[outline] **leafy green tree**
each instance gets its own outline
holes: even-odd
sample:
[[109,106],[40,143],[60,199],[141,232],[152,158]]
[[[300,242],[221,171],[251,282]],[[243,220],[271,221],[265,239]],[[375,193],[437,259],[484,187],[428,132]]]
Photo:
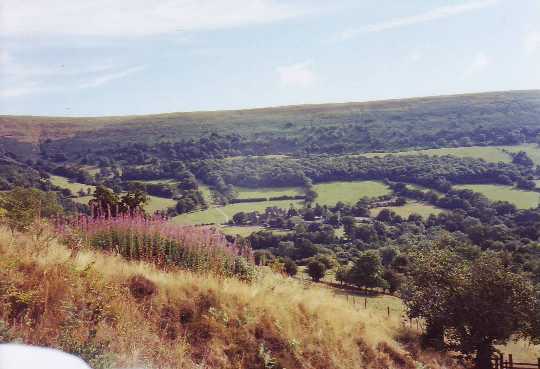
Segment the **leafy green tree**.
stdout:
[[335,273],[335,279],[342,284],[347,283],[350,271],[350,269],[349,267],[340,265],[336,270]]
[[423,337],[424,345],[440,349],[445,348],[444,337],[445,331],[451,323],[451,318],[448,310],[450,306],[461,304],[457,291],[464,288],[464,277],[466,273],[466,266],[464,260],[455,253],[447,249],[434,248],[428,249],[423,248],[411,251],[408,272],[408,278],[401,290],[401,296],[408,310],[409,318],[423,318],[426,324],[426,331]]
[[325,274],[327,269],[325,265],[319,261],[313,260],[307,264],[307,272],[314,282],[319,282],[321,278],[323,278]]
[[537,306],[535,291],[531,282],[525,277],[512,271],[511,267],[503,262],[499,256],[492,252],[486,252],[473,261],[464,277],[465,282],[463,288],[453,289],[461,303],[447,306],[448,313],[452,318],[452,325],[449,330],[449,338],[462,353],[475,355],[476,368],[483,369],[491,369],[490,359],[493,353],[495,344],[505,345],[512,336],[526,336],[530,334]]
[[240,225],[245,223],[247,219],[245,212],[239,212],[233,215],[233,220],[234,224],[236,224]]
[[16,188],[0,195],[0,209],[3,209],[3,213],[2,221],[9,227],[12,232],[17,231],[26,231],[37,218],[46,218],[61,214],[63,211],[59,203],[56,193],[52,192],[44,192],[37,189],[16,187]]
[[103,186],[100,185],[96,187],[93,195],[93,199],[90,200],[89,204],[97,213],[109,215],[114,216],[117,214],[120,201],[117,195],[110,190]]
[[350,272],[349,278],[351,282],[360,287],[369,288],[373,288],[381,286],[383,282],[382,275],[383,270],[380,256],[378,252],[374,250],[368,250],[360,255],[354,262]]
[[382,278],[386,281],[387,287],[390,293],[392,294],[399,290],[402,284],[404,279],[403,275],[389,268],[385,268],[383,274],[382,273]]
[[387,266],[391,264],[398,255],[399,253],[397,249],[395,247],[387,246],[388,247],[383,247],[378,250],[380,254],[381,258],[381,263],[382,261],[383,266]]
[[287,257],[286,257],[284,258],[283,259],[284,267],[284,271],[290,276],[294,276],[297,274],[298,270],[296,263],[291,259]]
[[350,240],[354,240],[355,236],[354,231],[356,230],[354,229],[356,223],[354,218],[350,216],[344,216],[342,219],[342,223],[344,228],[344,232],[346,235]]
[[147,203],[147,197],[145,193],[141,189],[137,189],[129,192],[122,196],[121,201],[121,207],[120,212],[128,212],[132,213],[137,210],[143,211],[142,210],[143,205]]

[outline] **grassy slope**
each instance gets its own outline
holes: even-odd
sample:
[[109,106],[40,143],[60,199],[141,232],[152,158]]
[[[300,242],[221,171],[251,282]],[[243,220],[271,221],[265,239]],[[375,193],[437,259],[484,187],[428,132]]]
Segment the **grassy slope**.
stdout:
[[[305,288],[301,283],[266,272],[252,285],[233,279],[224,279],[178,271],[163,272],[143,263],[129,263],[117,257],[89,251],[81,251],[75,254],[55,242],[43,244],[21,236],[12,241],[8,232],[0,229],[0,317],[8,326],[1,334],[9,340],[19,339],[25,343],[56,347],[82,356],[95,367],[106,364],[122,367],[213,368],[264,369],[274,362],[281,367],[302,369],[351,368],[415,368],[414,362],[405,355],[393,337],[395,329],[385,318],[360,310],[323,288]],[[444,365],[440,355],[426,354],[417,358],[437,369]],[[147,280],[144,290],[153,292],[143,298],[137,298],[135,292],[142,290],[131,281],[135,275]]]
[[350,182],[332,182],[316,184],[314,188],[318,195],[315,201],[322,205],[334,205],[339,201],[346,203],[353,204],[363,197],[375,197],[391,193],[390,189],[385,185],[380,182],[374,181],[354,181]]
[[[58,139],[77,137],[77,145],[80,149],[93,146],[97,141],[103,145],[120,141],[153,142],[165,139],[196,137],[217,129],[224,133],[236,132],[242,134],[274,133],[294,135],[305,135],[299,128],[309,129],[333,126],[337,124],[362,124],[368,127],[380,127],[387,130],[403,125],[413,136],[443,128],[468,131],[481,124],[486,128],[503,126],[517,122],[524,126],[538,126],[538,113],[540,109],[540,90],[500,92],[355,103],[288,106],[271,108],[207,112],[175,113],[140,116],[105,117],[94,118],[6,116],[0,116],[0,136],[12,140],[36,143],[47,138]],[[285,123],[293,123],[291,129],[286,128]]]
[[540,194],[535,192],[520,190],[509,186],[495,185],[485,185],[471,184],[469,185],[465,185],[453,186],[457,189],[467,189],[484,194],[487,198],[493,201],[508,201],[514,204],[520,209],[535,208],[540,202]]

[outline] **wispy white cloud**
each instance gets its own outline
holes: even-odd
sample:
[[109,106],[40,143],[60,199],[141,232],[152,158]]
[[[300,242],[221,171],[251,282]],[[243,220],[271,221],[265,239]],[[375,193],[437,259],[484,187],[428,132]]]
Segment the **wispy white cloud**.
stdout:
[[115,64],[109,61],[75,65],[59,65],[55,66],[35,63],[30,64],[20,62],[11,54],[5,50],[0,53],[0,98],[12,98],[41,93],[47,93],[63,91],[70,91],[87,88],[94,88],[108,83],[115,80],[125,78],[144,69],[143,65],[124,67]]
[[307,87],[313,84],[316,80],[316,76],[311,64],[311,62],[307,61],[305,62],[297,63],[295,64],[277,67],[276,70],[280,83],[285,86],[298,87]]
[[357,28],[352,28],[344,31],[338,36],[343,40],[353,38],[361,34],[367,33],[380,32],[414,25],[434,21],[440,19],[452,17],[467,13],[473,11],[483,9],[495,5],[499,0],[474,0],[458,4],[445,6],[433,9],[429,11],[410,16],[401,17],[367,25]]
[[475,55],[473,59],[469,65],[466,68],[464,72],[465,75],[468,76],[472,75],[483,70],[491,64],[491,60],[488,55],[481,51],[480,51],[475,54]]
[[528,33],[525,37],[524,42],[525,50],[530,54],[534,53],[539,50],[540,50],[540,31],[533,31]]
[[2,0],[3,6],[0,18],[3,34],[8,35],[56,35],[60,34],[75,35],[110,36],[140,36],[171,33],[179,31],[218,29],[273,22],[296,17],[314,11],[315,6],[306,1],[292,3],[282,0],[175,0],[156,0],[151,2],[147,0],[102,0],[84,1],[62,0]]
[[134,66],[121,71],[117,71],[117,72],[100,75],[89,81],[84,82],[79,86],[82,88],[92,88],[97,87],[118,79],[122,79],[127,77],[130,75],[143,70],[146,66]]

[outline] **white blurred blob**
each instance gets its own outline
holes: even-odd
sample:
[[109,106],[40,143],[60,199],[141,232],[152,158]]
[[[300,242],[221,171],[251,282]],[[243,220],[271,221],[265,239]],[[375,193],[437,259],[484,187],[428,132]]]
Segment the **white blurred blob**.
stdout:
[[23,345],[15,344],[0,344],[0,369],[91,369],[84,361],[76,357],[57,350],[47,348]]

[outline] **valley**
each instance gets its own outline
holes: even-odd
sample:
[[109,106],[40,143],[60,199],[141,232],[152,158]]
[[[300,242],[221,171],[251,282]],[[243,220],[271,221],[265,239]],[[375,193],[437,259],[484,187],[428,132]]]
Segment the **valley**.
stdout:
[[[38,268],[76,270],[68,287],[80,285],[73,293],[82,297],[87,288],[102,299],[112,298],[116,305],[105,310],[119,319],[119,295],[129,294],[131,311],[123,322],[130,335],[137,335],[134,323],[143,309],[151,317],[144,329],[145,339],[168,348],[166,353],[145,352],[156,363],[162,356],[201,363],[201,350],[209,341],[215,342],[209,355],[217,368],[228,368],[234,360],[242,360],[246,342],[256,346],[247,357],[260,363],[279,362],[282,367],[326,367],[353,368],[364,359],[352,348],[357,342],[371,357],[379,357],[382,366],[417,367],[420,362],[435,368],[460,367],[477,359],[483,344],[461,326],[498,336],[488,344],[529,362],[539,353],[536,345],[525,346],[540,336],[539,300],[534,291],[540,283],[540,91],[520,91],[361,103],[295,106],[239,111],[204,112],[109,118],[0,117],[0,132],[10,132],[0,139],[0,252],[15,261],[17,253],[30,264],[44,257]],[[33,285],[19,284],[19,269],[37,281],[38,275],[21,264],[3,275],[17,293],[3,295],[0,281],[0,301],[10,308],[0,320],[21,323],[22,316],[13,311],[38,309],[40,299],[50,298]],[[38,246],[35,252],[24,246],[19,250],[12,245],[49,240],[56,242],[52,248]],[[111,346],[117,361],[122,362],[129,343]],[[84,285],[89,270],[101,281],[96,288]],[[331,306],[338,306],[344,320],[326,318]],[[492,333],[488,330],[506,318],[508,330]],[[347,348],[348,363],[338,360],[341,345]],[[126,283],[141,283],[142,298],[137,287],[126,292]],[[101,334],[112,328],[105,318],[98,329]],[[79,346],[61,341],[61,348],[71,352]],[[432,332],[440,324],[449,338]],[[326,329],[329,336],[319,337],[313,329]],[[429,346],[436,349],[432,357],[421,350]],[[99,337],[94,337],[91,345],[106,345]],[[172,285],[184,292],[179,295],[169,291]],[[53,255],[63,255],[61,268]],[[531,339],[512,343],[515,336]],[[233,342],[225,354],[223,342]],[[482,316],[486,324],[479,325],[476,316]],[[431,308],[434,298],[441,310]],[[68,324],[62,315],[57,324]],[[76,316],[87,314],[74,308]],[[15,324],[8,331],[16,336]],[[84,331],[92,324],[81,323]]]

